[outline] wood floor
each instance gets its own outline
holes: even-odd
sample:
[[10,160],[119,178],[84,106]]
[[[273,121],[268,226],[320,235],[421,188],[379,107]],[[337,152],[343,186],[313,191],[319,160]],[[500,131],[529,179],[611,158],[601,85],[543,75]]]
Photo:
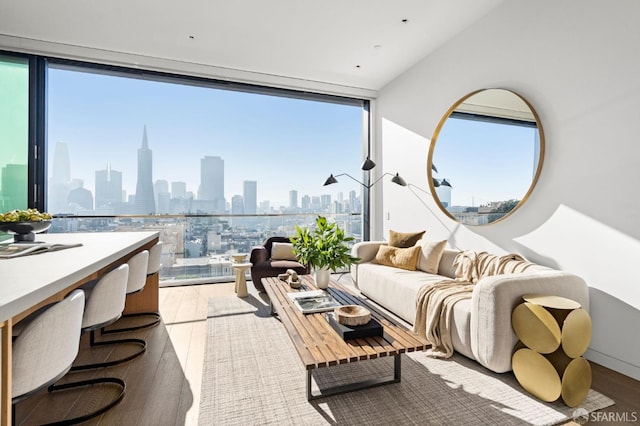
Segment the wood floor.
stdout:
[[[148,345],[146,353],[132,361],[118,366],[87,372],[69,373],[62,382],[95,377],[113,376],[121,378],[127,382],[126,396],[116,407],[86,424],[115,425],[197,425],[198,421],[202,370],[205,346],[207,305],[210,297],[233,294],[233,283],[160,288],[160,309],[163,321],[160,326],[140,331],[122,334],[121,337],[137,337],[145,339]],[[16,424],[31,425],[77,416],[97,407],[115,395],[115,389],[95,386],[84,390],[59,391],[51,394],[42,391],[16,406]],[[632,413],[640,420],[640,382],[592,363],[593,375],[593,388],[614,399],[616,404],[604,412],[618,413],[618,419],[631,418]],[[88,349],[88,338],[83,336],[78,363],[86,363],[106,359],[116,359],[134,351],[135,347],[122,344],[115,349]],[[133,320],[121,320],[120,325],[131,324]],[[588,424],[615,424],[608,421]],[[121,335],[108,335],[109,339],[117,338]]]

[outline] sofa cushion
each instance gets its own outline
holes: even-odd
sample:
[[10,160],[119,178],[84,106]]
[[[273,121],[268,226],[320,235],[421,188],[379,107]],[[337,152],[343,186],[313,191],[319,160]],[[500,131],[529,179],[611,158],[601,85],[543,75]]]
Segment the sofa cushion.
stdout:
[[417,245],[421,247],[421,253],[418,259],[417,269],[432,274],[437,274],[439,265],[447,242],[446,240],[440,241],[429,241],[421,240]]
[[455,278],[456,274],[456,269],[453,264],[454,264],[455,259],[460,252],[459,250],[454,250],[445,248],[442,255],[437,272],[439,275],[451,278]]
[[412,233],[402,233],[391,230],[389,232],[389,245],[394,247],[405,248],[411,247],[415,246],[417,242],[423,237],[425,231],[416,232]]
[[[412,325],[415,319],[417,292],[424,285],[450,279],[449,277],[427,273],[420,271],[410,271],[367,262],[359,265],[358,278],[358,286],[361,292],[371,299]],[[473,359],[470,337],[470,322],[471,300],[464,300],[457,303],[454,307],[454,322],[451,326],[453,347],[456,351]]]
[[296,262],[297,258],[293,251],[293,244],[289,243],[273,242],[271,250],[271,259],[276,260],[292,260]]
[[421,247],[417,246],[406,248],[401,248],[384,245],[381,245],[378,250],[373,262],[383,265],[414,271],[416,270],[417,262],[421,252]]

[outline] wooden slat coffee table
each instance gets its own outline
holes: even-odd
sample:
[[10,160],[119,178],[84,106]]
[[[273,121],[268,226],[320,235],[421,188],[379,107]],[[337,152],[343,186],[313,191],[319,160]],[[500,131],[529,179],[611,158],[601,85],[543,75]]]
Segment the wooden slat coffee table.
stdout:
[[[397,324],[376,307],[362,299],[344,285],[332,280],[327,291],[341,304],[360,305],[365,306],[371,314],[384,328],[384,335],[379,337],[370,337],[345,341],[338,335],[327,321],[324,313],[303,314],[295,305],[287,293],[317,289],[311,276],[300,276],[303,286],[299,289],[293,289],[286,283],[275,277],[261,279],[270,300],[272,313],[277,314],[288,333],[307,371],[306,385],[307,399],[311,400],[328,396],[387,384],[401,382],[401,354],[406,352],[421,351],[429,347],[428,341],[409,330]],[[319,393],[311,393],[312,373],[315,369],[368,360],[387,356],[394,356],[394,368],[393,375],[345,385],[321,389]]]

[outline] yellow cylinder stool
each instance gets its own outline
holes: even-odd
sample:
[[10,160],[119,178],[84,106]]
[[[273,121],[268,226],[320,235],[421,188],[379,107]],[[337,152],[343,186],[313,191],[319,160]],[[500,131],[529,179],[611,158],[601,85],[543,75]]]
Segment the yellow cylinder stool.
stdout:
[[552,402],[561,397],[567,406],[576,407],[583,402],[590,388],[592,379],[590,365],[582,356],[587,349],[590,341],[592,328],[589,314],[575,301],[563,297],[530,294],[523,296],[523,302],[516,307],[512,314],[512,324],[515,334],[520,340],[514,349],[512,360],[512,369],[518,381],[525,390],[543,401]]

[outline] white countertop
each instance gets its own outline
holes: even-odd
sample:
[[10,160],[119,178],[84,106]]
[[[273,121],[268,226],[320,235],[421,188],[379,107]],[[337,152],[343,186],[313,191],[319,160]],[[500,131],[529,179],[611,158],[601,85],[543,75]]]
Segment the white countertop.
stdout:
[[36,240],[51,243],[60,243],[65,244],[82,243],[82,246],[56,251],[8,259],[0,259],[0,322],[7,320],[61,291],[158,237],[159,232],[105,232],[99,233],[36,234]]

